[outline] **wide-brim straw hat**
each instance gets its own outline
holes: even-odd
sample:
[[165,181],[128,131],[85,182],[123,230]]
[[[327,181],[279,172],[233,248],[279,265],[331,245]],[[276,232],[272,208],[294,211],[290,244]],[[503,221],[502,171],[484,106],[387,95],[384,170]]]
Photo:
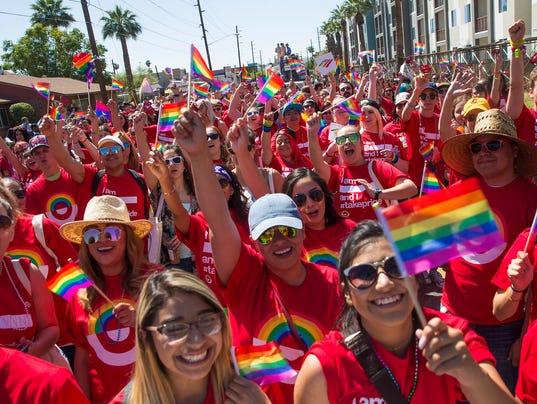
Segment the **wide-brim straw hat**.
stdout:
[[444,144],[441,151],[442,158],[447,165],[458,172],[467,176],[471,176],[477,173],[473,164],[471,152],[468,145],[482,135],[492,135],[509,140],[511,142],[517,144],[519,150],[515,162],[515,169],[518,174],[524,176],[533,176],[537,174],[537,148],[529,143],[517,137],[517,130],[512,119],[503,112],[498,109],[491,109],[479,113],[475,125],[474,132],[454,136],[448,139]]
[[81,244],[83,239],[83,235],[84,229],[91,225],[106,223],[115,224],[119,224],[131,227],[135,235],[140,238],[144,238],[152,229],[152,223],[146,219],[131,221],[128,209],[124,201],[116,196],[106,195],[93,197],[87,204],[83,220],[63,224],[60,228],[60,233],[64,239],[74,243]]

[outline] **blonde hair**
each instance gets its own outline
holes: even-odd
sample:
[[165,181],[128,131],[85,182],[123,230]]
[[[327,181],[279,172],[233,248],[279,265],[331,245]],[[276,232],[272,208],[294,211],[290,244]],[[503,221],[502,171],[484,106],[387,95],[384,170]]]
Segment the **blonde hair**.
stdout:
[[[129,296],[136,300],[143,278],[141,275],[141,269],[149,264],[143,254],[143,240],[136,236],[130,226],[124,226],[120,224],[114,223],[114,225],[120,226],[126,237],[125,264],[126,271],[122,286]],[[79,265],[101,290],[104,288],[105,284],[104,276],[99,264],[91,255],[85,242],[81,242],[79,252]],[[93,304],[99,295],[93,287],[85,289],[81,289],[78,294],[79,301],[87,312],[91,314]]]
[[[171,269],[163,272],[152,274],[144,284],[141,291],[136,314],[136,359],[130,397],[126,397],[129,403],[175,403],[171,385],[164,366],[156,352],[152,336],[144,329],[148,326],[153,325],[158,312],[166,303],[169,298],[173,298],[177,293],[185,293],[199,296],[219,313],[225,314],[223,307],[210,289],[200,280],[195,276],[180,270]],[[231,344],[231,332],[227,316],[221,331],[222,335],[222,347],[216,358],[209,375],[216,403],[222,403],[225,396],[225,389],[233,377],[233,371],[230,352]]]
[[[377,124],[377,128],[379,137],[382,138],[383,136],[383,122],[382,117],[379,110],[376,108],[370,105],[365,105],[361,107],[363,108],[367,108],[371,110],[374,114],[376,118]],[[363,133],[365,130],[363,121],[360,118],[360,125],[361,131],[359,132]]]

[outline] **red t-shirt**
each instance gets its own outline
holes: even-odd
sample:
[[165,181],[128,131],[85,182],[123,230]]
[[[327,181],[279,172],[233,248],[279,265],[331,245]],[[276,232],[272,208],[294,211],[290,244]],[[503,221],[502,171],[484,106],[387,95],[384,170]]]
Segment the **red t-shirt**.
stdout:
[[289,128],[287,128],[289,133],[293,135],[296,142],[299,150],[302,155],[308,157],[309,157],[309,151],[308,136],[306,127],[302,126],[300,126],[298,131],[296,132],[295,132]]
[[74,376],[67,369],[56,366],[38,358],[14,350],[0,347],[0,391],[1,403],[8,404],[32,403],[77,404],[89,404],[88,400],[80,388]]
[[[4,257],[3,262],[3,269],[0,274],[0,294],[1,298],[0,311],[0,345],[18,349],[21,337],[31,340],[35,337],[36,329],[36,315],[33,298],[20,280],[9,257]],[[30,281],[30,261],[25,258],[21,258],[20,263],[24,272]]]
[[[338,331],[331,331],[322,342],[314,344],[307,354],[315,356],[321,364],[326,383],[329,402],[334,404],[357,403],[386,403],[373,384],[352,352],[344,345],[342,334]],[[438,376],[426,368],[426,360],[418,350],[418,377],[415,391],[412,397],[412,402],[423,403],[449,404],[465,400],[457,380],[449,375]],[[410,345],[404,358],[398,357],[374,340],[372,341],[374,349],[388,367],[399,384],[403,396],[407,398],[414,385],[415,361],[414,350],[416,341]],[[489,351],[485,341],[473,331],[469,327],[467,322],[459,318],[424,308],[425,315],[427,319],[437,316],[450,326],[462,330],[464,334],[464,339],[473,358],[478,362],[489,361],[495,364],[495,359]]]
[[[145,196],[140,186],[126,168],[124,174],[118,178],[105,173],[99,183],[95,194],[96,196],[105,195],[111,195],[116,196],[123,200],[127,206],[131,220],[147,219],[144,209],[145,203],[149,206],[148,196]],[[93,179],[99,169],[91,165],[84,165],[85,172],[82,186],[90,193]],[[143,175],[139,175],[144,179]]]
[[59,225],[77,220],[82,220],[86,205],[89,200],[89,194],[83,187],[76,183],[68,173],[62,168],[60,168],[60,178],[50,181],[41,175],[27,188],[26,205],[26,212],[34,215],[42,213]]
[[[330,191],[334,193],[334,206],[336,210],[342,217],[350,219],[357,223],[365,219],[376,219],[376,216],[371,206],[378,201],[369,196],[364,186],[359,183],[357,179],[363,179],[374,185],[373,181],[369,174],[368,164],[363,164],[359,166],[348,166],[330,165],[331,172],[328,186]],[[380,160],[374,160],[372,164],[373,170],[384,189],[390,188],[394,186],[399,178],[409,178],[409,176],[400,171],[391,164]],[[380,200],[383,205],[387,206],[386,201]]]
[[[306,271],[306,277],[300,286],[290,285],[272,273],[265,267],[263,257],[247,245],[242,244],[240,258],[227,285],[223,290],[229,310],[234,345],[260,345],[274,340],[279,344],[283,354],[294,369],[299,370],[304,353],[293,337],[281,308],[274,294],[273,284],[291,316],[298,332],[308,346],[323,339],[324,335],[333,327],[342,307],[342,301],[339,290],[338,273],[330,268],[303,261]],[[292,403],[294,379],[264,386],[265,391],[273,403]]]
[[528,330],[523,339],[520,357],[519,377],[516,389],[516,396],[525,403],[537,403],[537,372],[535,371],[537,368],[537,324],[534,323]]
[[524,105],[520,115],[514,122],[517,130],[517,134],[520,139],[522,139],[535,146],[537,146],[537,112],[534,108],[529,108]]
[[378,133],[375,133],[364,131],[361,135],[363,147],[363,155],[366,161],[370,161],[376,159],[383,159],[380,153],[383,150],[390,150],[406,161],[405,148],[398,138],[390,133],[386,132],[383,133],[383,137],[381,140]]
[[[14,237],[5,254],[14,259],[21,258],[28,258],[41,272],[46,280],[51,280],[56,273],[57,269],[55,261],[45,250],[37,238],[32,223],[32,215],[25,214],[17,219]],[[43,216],[43,232],[47,245],[56,255],[61,266],[68,264],[69,260],[76,261],[79,257],[72,245],[60,236],[57,224]],[[60,346],[68,342],[65,332],[65,313],[67,302],[57,294],[52,293],[57,320],[60,327],[60,337],[57,343]]]
[[472,323],[486,325],[495,325],[515,320],[515,317],[505,321],[497,321],[492,312],[492,303],[497,287],[492,281],[510,247],[517,237],[525,228],[530,227],[537,208],[537,186],[524,177],[518,177],[508,185],[501,187],[490,187],[479,175],[479,184],[489,203],[497,224],[505,242],[498,246],[481,253],[465,255],[450,261],[446,274],[442,302],[450,312],[468,320]]
[[337,269],[339,254],[341,247],[348,235],[354,228],[356,224],[354,221],[347,219],[342,219],[333,226],[327,227],[321,230],[314,230],[305,226],[305,232],[306,236],[303,245],[303,257],[308,261],[320,265],[328,266]]
[[[507,274],[507,269],[512,259],[517,258],[517,253],[520,251],[524,251],[528,237],[530,228],[526,228],[517,238],[511,246],[509,250],[505,255],[503,260],[492,280],[492,283],[502,290],[506,290],[511,284],[510,280]],[[537,271],[537,249],[535,249],[535,233],[533,236],[533,242],[528,243],[527,253],[533,265],[534,278]],[[537,282],[532,282],[533,293],[530,313],[532,323],[537,317]],[[517,310],[517,313],[512,317],[518,319],[524,317],[523,301],[521,301]]]

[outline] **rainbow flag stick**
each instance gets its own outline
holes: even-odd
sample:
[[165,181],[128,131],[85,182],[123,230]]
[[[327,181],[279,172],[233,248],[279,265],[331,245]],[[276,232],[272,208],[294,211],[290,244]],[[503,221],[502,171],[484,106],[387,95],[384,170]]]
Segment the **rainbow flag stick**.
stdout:
[[354,97],[355,97],[355,94],[352,94],[352,95],[338,103],[334,105],[333,105],[329,108],[324,110],[323,112],[326,112],[331,110],[335,108],[341,104],[345,102]]
[[537,212],[536,210],[532,223],[524,249],[524,253],[526,253],[529,245],[530,240],[532,240],[532,235],[536,233],[535,232],[537,227]]

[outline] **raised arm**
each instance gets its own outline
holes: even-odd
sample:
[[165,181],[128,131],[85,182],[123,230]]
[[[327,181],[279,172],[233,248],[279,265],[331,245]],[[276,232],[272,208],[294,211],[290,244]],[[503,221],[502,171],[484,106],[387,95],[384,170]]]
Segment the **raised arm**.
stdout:
[[491,102],[490,104],[491,108],[499,108],[500,106],[501,79],[502,75],[501,74],[503,66],[503,58],[501,55],[501,51],[495,55],[495,63],[494,68],[492,85],[490,94],[490,98]]
[[271,162],[273,157],[273,153],[271,145],[271,141],[272,135],[271,128],[274,122],[274,113],[270,112],[271,113],[265,113],[263,119],[263,125],[261,137],[261,146],[262,148],[261,153],[262,161],[264,166],[269,166]]
[[330,177],[330,165],[324,161],[322,149],[321,149],[317,135],[320,128],[320,123],[323,116],[319,113],[314,113],[307,121],[306,123],[308,135],[308,144],[309,156],[315,170],[327,183]]
[[337,85],[336,80],[332,72],[329,72],[327,76],[330,83],[330,87],[329,100],[333,100],[336,95],[336,91]]
[[439,121],[439,132],[441,140],[445,141],[449,138],[456,135],[457,131],[451,126],[452,117],[453,103],[456,98],[472,91],[472,87],[471,87],[475,77],[475,73],[471,70],[467,70],[463,73],[457,73],[446,94],[441,109]]
[[211,244],[218,275],[223,285],[227,284],[239,259],[241,248],[241,239],[235,224],[231,217],[224,194],[221,189],[214,172],[213,164],[209,155],[206,139],[206,130],[199,115],[191,110],[183,110],[183,114],[174,124],[173,132],[182,149],[186,151],[190,157],[192,171],[198,202],[211,229]]
[[[522,51],[518,57],[513,53],[510,62],[510,89],[506,105],[506,113],[514,120],[518,119],[522,111],[524,104],[524,59]],[[519,20],[510,26],[508,30],[511,43],[516,45],[523,43],[525,32],[525,24],[523,20]]]
[[99,152],[95,144],[89,139],[87,137],[83,130],[77,126],[73,126],[70,131],[72,142],[73,140],[73,145],[77,144],[82,143],[90,155],[93,160],[96,164],[98,168],[102,169],[103,167],[99,156]]
[[122,131],[123,129],[121,122],[119,118],[119,109],[116,101],[112,99],[109,99],[106,105],[110,109],[111,115],[111,119],[113,128],[117,131]]
[[413,91],[409,100],[405,105],[402,112],[401,119],[404,123],[410,120],[413,111],[418,104],[418,100],[422,92],[427,86],[429,83],[429,79],[428,75],[420,74],[416,77],[415,82],[414,91]]
[[21,163],[17,157],[10,148],[6,145],[4,138],[0,137],[0,149],[2,153],[8,160],[11,164],[17,173],[23,179],[28,169]]
[[244,91],[244,86],[242,82],[241,82],[237,88],[231,99],[231,102],[229,106],[228,113],[229,118],[234,121],[238,119],[238,118],[242,116],[242,111],[240,110],[239,109],[242,102],[241,95],[243,95]]
[[[147,139],[147,135],[144,128],[147,118],[146,114],[143,112],[137,112],[133,114],[133,126],[135,134],[137,149],[141,159],[144,163],[150,160],[150,148]],[[147,165],[143,164],[142,168],[146,183],[151,192],[156,192],[158,178],[154,176],[153,170],[149,169]]]
[[83,164],[75,160],[61,140],[61,133],[63,125],[66,121],[60,120],[57,125],[52,118],[46,115],[42,120],[40,127],[40,132],[46,136],[51,150],[59,165],[61,166],[70,174],[74,181],[80,184],[83,182],[85,173]]

